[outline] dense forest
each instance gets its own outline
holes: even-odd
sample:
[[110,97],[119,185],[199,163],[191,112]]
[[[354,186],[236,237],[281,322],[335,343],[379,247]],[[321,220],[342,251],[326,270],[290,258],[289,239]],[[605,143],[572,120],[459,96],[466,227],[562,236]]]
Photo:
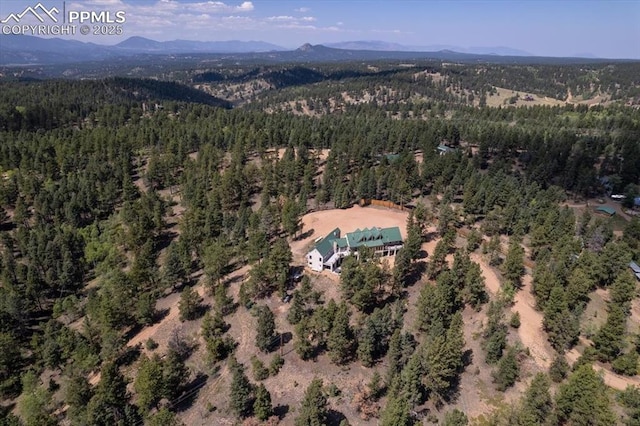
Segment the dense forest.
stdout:
[[[241,65],[212,69],[180,69],[147,79],[113,77],[88,80],[8,80],[0,83],[0,392],[2,425],[164,425],[197,424],[233,423],[252,424],[510,425],[637,424],[640,420],[640,321],[636,279],[628,263],[640,261],[640,221],[633,204],[640,195],[640,68],[639,64],[525,65],[403,64],[378,62],[369,64]],[[405,246],[390,263],[365,252],[345,259],[329,289],[324,276],[305,270],[301,280],[291,279],[305,264],[293,245],[313,236],[303,220],[311,212],[349,208],[363,199],[387,200],[407,208]],[[531,297],[530,310],[539,317],[549,357],[542,359],[520,339],[528,323],[520,307],[524,297]],[[503,96],[498,89],[556,99],[552,105]],[[161,341],[136,336],[175,323]],[[598,200],[617,209],[613,218],[595,214]],[[477,379],[474,396],[485,407],[479,415],[467,390]],[[292,387],[293,400],[281,395],[279,380]],[[499,277],[498,289],[489,287],[488,273]],[[625,196],[619,205],[610,200],[610,194]]]

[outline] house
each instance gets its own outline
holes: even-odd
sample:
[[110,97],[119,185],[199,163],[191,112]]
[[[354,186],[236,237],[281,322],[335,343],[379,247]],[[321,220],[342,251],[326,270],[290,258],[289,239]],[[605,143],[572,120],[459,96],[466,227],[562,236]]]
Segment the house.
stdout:
[[307,255],[307,263],[310,269],[318,272],[327,269],[334,271],[340,265],[343,258],[351,254],[357,255],[358,250],[362,247],[366,247],[373,250],[374,255],[381,256],[395,255],[403,246],[403,242],[399,227],[382,228],[375,227],[373,228],[357,229],[353,232],[347,233],[344,237],[340,237],[340,229],[336,228],[326,236],[316,241],[314,248]]
[[389,153],[391,154],[386,154],[382,156],[382,157],[386,159],[388,163],[391,163],[399,159],[400,158],[400,154],[394,153]]
[[634,262],[633,261],[629,263],[629,265],[637,279],[640,280],[640,266]]
[[634,207],[640,207],[640,197],[635,197],[634,200]]
[[336,228],[326,236],[317,240],[313,249],[307,255],[307,263],[310,268],[315,271],[322,271],[326,262],[327,262],[334,253],[333,241],[340,238],[341,232],[339,228]]
[[606,215],[610,217],[614,216],[616,213],[615,209],[611,207],[607,206],[599,206],[594,210],[598,213],[600,213]]
[[450,153],[454,153],[457,151],[456,149],[443,144],[439,144],[437,148],[439,155],[444,155]]

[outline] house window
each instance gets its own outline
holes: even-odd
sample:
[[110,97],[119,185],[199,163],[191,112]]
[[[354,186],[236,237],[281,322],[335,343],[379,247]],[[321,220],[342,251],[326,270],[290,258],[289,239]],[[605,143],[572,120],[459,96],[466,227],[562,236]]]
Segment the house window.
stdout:
[[319,257],[319,261],[322,262],[322,257]]

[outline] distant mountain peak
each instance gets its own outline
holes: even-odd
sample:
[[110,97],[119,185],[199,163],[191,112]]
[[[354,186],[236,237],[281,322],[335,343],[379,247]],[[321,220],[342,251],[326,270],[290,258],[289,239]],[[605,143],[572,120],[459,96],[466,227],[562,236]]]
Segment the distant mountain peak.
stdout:
[[314,46],[309,43],[305,43],[296,50],[301,51],[309,51],[313,50]]

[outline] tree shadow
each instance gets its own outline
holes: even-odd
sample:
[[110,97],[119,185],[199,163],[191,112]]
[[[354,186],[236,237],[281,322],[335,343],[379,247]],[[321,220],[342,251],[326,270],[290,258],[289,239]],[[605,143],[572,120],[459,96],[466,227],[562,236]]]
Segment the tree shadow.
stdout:
[[283,344],[286,344],[292,341],[293,336],[291,332],[286,332],[281,334],[282,336],[282,340]]
[[405,287],[411,287],[415,284],[420,281],[427,269],[427,263],[422,261],[418,261],[411,264],[407,275],[405,279]]
[[183,412],[190,408],[198,397],[201,388],[205,386],[209,377],[206,373],[199,373],[192,381],[185,385],[182,395],[175,400],[171,405],[176,412]]
[[472,364],[473,360],[473,352],[470,348],[462,354],[463,367],[459,369],[458,373],[451,382],[451,385],[447,391],[443,396],[444,402],[448,404],[453,403],[459,398],[460,394],[461,375],[466,367]]
[[116,362],[117,366],[128,366],[132,364],[140,357],[141,353],[141,345],[140,343],[132,347],[130,346],[125,347],[122,351],[118,356]]
[[465,368],[472,364],[473,360],[473,350],[471,349],[469,349],[465,351],[462,356],[463,365]]
[[[174,231],[165,231],[157,238],[156,243],[156,247],[157,253],[167,248],[170,244],[178,235],[178,233]],[[171,225],[172,227],[176,225]]]
[[340,424],[343,420],[347,420],[345,415],[342,413],[338,411],[331,409],[330,408],[327,412],[327,424],[333,426],[339,426]]
[[311,228],[300,234],[296,237],[295,236],[294,241],[297,241],[305,239],[312,236],[314,234],[315,230],[312,228]]
[[288,413],[290,409],[289,405],[285,404],[286,405],[278,405],[273,408],[273,413],[281,420],[285,419],[284,418]]
[[156,310],[153,316],[153,324],[156,324],[160,322],[170,313],[170,309],[168,308],[164,308],[166,309]]
[[433,239],[437,239],[439,236],[438,232],[436,231],[432,231],[425,233],[423,236],[423,242],[429,242],[433,240]]

